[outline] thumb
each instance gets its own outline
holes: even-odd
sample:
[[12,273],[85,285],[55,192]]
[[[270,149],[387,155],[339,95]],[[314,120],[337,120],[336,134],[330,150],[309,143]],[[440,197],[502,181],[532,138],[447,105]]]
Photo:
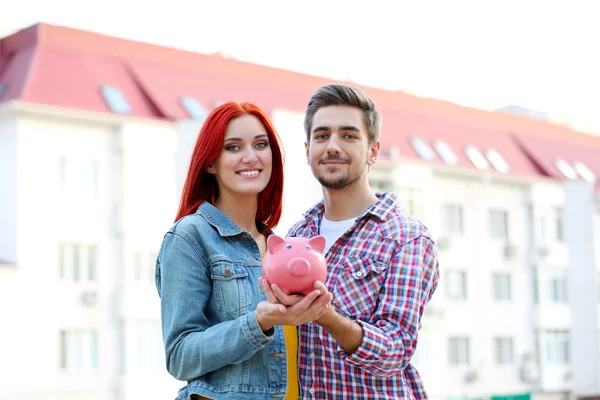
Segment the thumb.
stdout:
[[265,302],[264,306],[266,309],[267,313],[272,315],[281,314],[285,314],[287,311],[286,307],[282,304],[281,303],[277,303]]

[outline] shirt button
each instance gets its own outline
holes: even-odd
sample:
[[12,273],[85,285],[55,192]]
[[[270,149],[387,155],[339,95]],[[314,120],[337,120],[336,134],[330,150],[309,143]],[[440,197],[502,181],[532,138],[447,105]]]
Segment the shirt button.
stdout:
[[360,271],[359,271],[355,274],[357,275],[355,276],[360,278],[362,276],[362,272]]
[[310,388],[309,390],[310,394],[314,394],[315,391],[314,388]]
[[309,355],[311,359],[314,359],[315,358],[315,354],[314,353],[310,353],[310,355]]

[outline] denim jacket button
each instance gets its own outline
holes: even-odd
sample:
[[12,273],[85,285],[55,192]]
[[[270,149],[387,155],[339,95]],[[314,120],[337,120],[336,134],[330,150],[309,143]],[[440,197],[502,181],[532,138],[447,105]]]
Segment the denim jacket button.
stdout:
[[227,269],[224,271],[224,275],[227,277],[230,277],[232,274],[231,270]]

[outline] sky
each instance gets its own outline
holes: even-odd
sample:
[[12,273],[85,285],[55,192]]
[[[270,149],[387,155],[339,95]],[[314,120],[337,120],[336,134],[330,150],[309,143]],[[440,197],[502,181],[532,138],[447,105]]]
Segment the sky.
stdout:
[[150,2],[127,0],[77,1],[71,0],[20,0],[3,7],[0,16],[0,35],[41,22],[94,31],[109,35],[204,53],[223,52],[240,60],[393,90],[401,90],[421,96],[442,99],[473,107],[490,110],[514,104],[552,114],[555,118],[566,120],[577,129],[600,132],[600,25],[595,21],[600,13],[600,2],[596,0],[422,0],[416,1],[384,0],[314,0],[292,1],[278,0],[231,1],[177,0]]

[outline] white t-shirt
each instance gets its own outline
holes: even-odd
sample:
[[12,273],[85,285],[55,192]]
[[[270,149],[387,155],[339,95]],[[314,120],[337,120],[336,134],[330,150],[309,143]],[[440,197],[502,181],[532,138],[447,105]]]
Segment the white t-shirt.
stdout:
[[328,220],[323,216],[321,223],[320,230],[320,234],[326,238],[326,246],[324,252],[325,256],[330,248],[337,240],[340,237],[354,224],[356,218],[353,218],[341,221],[332,221]]

